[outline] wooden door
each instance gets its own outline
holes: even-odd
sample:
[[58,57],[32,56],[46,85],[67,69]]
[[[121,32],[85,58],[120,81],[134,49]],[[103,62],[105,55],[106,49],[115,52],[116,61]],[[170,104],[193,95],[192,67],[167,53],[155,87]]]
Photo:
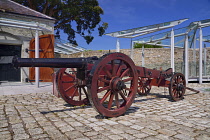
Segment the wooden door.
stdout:
[[[39,36],[39,49],[40,47],[39,56],[41,58],[54,58],[54,35],[50,34],[46,35],[43,35]],[[52,74],[54,73],[54,69],[52,68],[51,68],[44,67],[40,68],[40,82],[52,82]],[[29,57],[31,58],[35,58],[35,39],[32,39],[30,42],[29,53]],[[31,82],[35,82],[35,68],[33,67],[31,68],[29,68],[29,81]]]

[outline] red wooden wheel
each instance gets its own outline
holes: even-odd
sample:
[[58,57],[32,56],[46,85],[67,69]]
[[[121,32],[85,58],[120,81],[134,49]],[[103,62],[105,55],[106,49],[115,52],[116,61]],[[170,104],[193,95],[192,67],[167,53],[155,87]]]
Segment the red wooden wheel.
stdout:
[[144,78],[138,77],[138,90],[137,91],[139,95],[145,95],[149,94],[151,89],[151,85],[149,85],[149,78]]
[[93,67],[89,75],[88,80],[89,78],[88,85],[88,94],[90,102],[92,105],[96,110],[97,111],[104,116],[111,117],[115,117],[120,115],[126,112],[126,111],[131,105],[135,97],[135,96],[137,89],[137,74],[136,67],[134,63],[127,55],[120,53],[112,53],[105,55],[99,59]]
[[170,81],[169,89],[169,93],[173,100],[176,101],[183,99],[184,93],[185,95],[186,86],[186,82],[185,77],[184,75],[180,73],[177,73],[173,75]]
[[89,103],[87,96],[87,92],[85,83],[82,81],[76,78],[76,70],[73,68],[61,68],[58,73],[57,76],[57,85],[58,91],[61,97],[69,104],[76,106],[84,105]]

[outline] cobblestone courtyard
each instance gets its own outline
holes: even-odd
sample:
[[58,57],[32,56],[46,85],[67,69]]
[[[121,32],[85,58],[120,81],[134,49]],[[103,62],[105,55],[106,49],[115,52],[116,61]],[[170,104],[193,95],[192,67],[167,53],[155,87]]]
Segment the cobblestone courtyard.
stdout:
[[114,118],[104,118],[98,115],[98,114],[91,106],[75,107],[70,106],[64,102],[61,98],[58,98],[48,93],[41,93],[22,95],[21,94],[15,95],[0,95],[0,140],[10,140],[29,139],[33,140],[38,139],[52,139],[59,140],[74,139],[81,140],[104,139],[102,140],[111,139],[115,140],[118,139],[156,139],[165,139],[169,140],[180,139],[191,140],[189,139],[210,140],[210,90],[210,85],[204,83],[204,87],[200,87],[196,84],[191,84],[190,87],[195,87],[202,92],[197,94],[188,90],[186,92],[185,99],[177,102],[169,101],[168,90],[163,88],[152,88],[151,93],[147,96],[136,96],[135,101],[125,115]]

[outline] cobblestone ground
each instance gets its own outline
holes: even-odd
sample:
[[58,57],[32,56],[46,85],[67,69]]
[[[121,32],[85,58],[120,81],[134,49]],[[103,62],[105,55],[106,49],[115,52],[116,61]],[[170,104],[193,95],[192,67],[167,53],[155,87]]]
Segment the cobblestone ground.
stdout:
[[125,115],[114,118],[102,118],[91,106],[77,107],[72,107],[66,104],[63,100],[48,93],[42,93],[23,95],[4,95],[0,96],[0,139],[3,140],[12,139],[16,140],[23,139],[47,139],[64,140],[71,139],[84,140],[101,139],[105,140],[112,139],[149,139],[165,139],[169,140],[178,139],[184,139],[188,140],[192,139],[205,140],[210,139],[210,85],[205,84],[201,86],[192,83],[190,86],[200,90],[202,93],[196,94],[188,90],[185,95],[185,99],[177,102],[169,101],[168,90],[161,88],[152,88],[151,93],[147,96],[137,96],[135,101]]

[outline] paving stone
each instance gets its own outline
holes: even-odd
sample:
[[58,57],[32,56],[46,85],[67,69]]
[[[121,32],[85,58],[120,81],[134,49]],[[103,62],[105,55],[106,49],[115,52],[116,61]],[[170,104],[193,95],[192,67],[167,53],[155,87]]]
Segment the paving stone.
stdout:
[[63,133],[70,131],[72,131],[76,129],[72,127],[73,126],[68,125],[66,126],[59,127],[59,130]]
[[79,126],[83,126],[83,124],[79,122],[73,122],[69,123],[69,124],[74,127]]
[[22,127],[15,129],[13,129],[13,131],[15,135],[21,133],[25,133],[27,132],[23,129],[25,128],[20,128]]
[[34,139],[41,139],[48,138],[50,137],[46,134],[36,134],[38,135],[33,135],[31,136],[33,140]]
[[194,138],[187,135],[182,134],[178,134],[173,137],[176,138],[184,140],[193,140]]
[[88,137],[98,135],[98,132],[94,131],[90,131],[92,132],[87,132],[83,133],[84,135]]
[[104,128],[99,126],[95,126],[97,127],[92,127],[92,129],[96,131],[100,131],[104,130]]
[[140,130],[144,128],[145,127],[143,127],[139,125],[133,125],[129,127],[133,128],[137,130]]
[[124,125],[129,126],[133,124],[127,120],[121,120],[117,122],[120,123]]
[[159,134],[155,136],[157,139],[165,140],[169,140],[171,138],[168,136],[163,134]]
[[47,120],[45,121],[38,121],[38,124],[44,127],[45,126],[51,126],[52,124],[53,123]]
[[91,137],[88,137],[92,140],[101,140],[99,139],[104,140],[110,140],[110,138],[108,138],[108,137],[101,134],[96,135]]
[[198,135],[200,136],[194,137],[198,140],[209,140],[210,139],[210,135],[202,134]]
[[8,131],[8,128],[0,128],[0,133],[4,131]]
[[161,126],[160,125],[156,125],[156,124],[151,122],[151,124],[145,127],[148,129],[155,130],[157,130],[161,128]]
[[0,121],[0,128],[8,127],[9,123],[8,125],[7,121]]
[[134,135],[135,134],[137,134],[141,132],[134,129],[125,129],[126,133]]
[[25,133],[17,133],[19,134],[15,134],[13,137],[14,140],[20,140],[25,139],[29,139],[29,135]]
[[62,127],[68,125],[66,122],[62,121],[57,121],[59,122],[54,122],[54,125],[57,127]]
[[51,138],[53,140],[68,140],[70,139],[66,136],[61,134],[60,135],[56,134],[57,135],[52,135]]
[[11,140],[12,139],[12,135],[10,134],[5,134],[0,136],[0,140]]
[[122,139],[134,140],[137,138],[129,134],[123,133],[125,134],[118,134],[124,138]]
[[77,131],[72,131],[64,133],[66,134],[68,138],[73,139],[84,137],[84,136],[81,132]]
[[142,131],[142,132],[147,134],[150,135],[157,135],[159,133],[150,129],[145,128],[145,129],[140,130]]
[[32,122],[34,123],[26,123],[25,126],[27,129],[38,128],[39,127],[37,122]]
[[6,130],[5,131],[1,131],[0,134],[1,135],[10,134],[10,131]]
[[105,119],[104,121],[103,119],[103,122],[109,125],[117,125],[118,123],[111,120],[109,120]]
[[123,137],[118,135],[109,135],[108,137],[113,140],[119,140],[123,139]]
[[125,132],[126,130],[123,131],[118,129],[111,129],[109,130],[115,134],[121,134]]
[[164,129],[160,129],[156,131],[158,132],[165,135],[169,136],[173,136],[173,135],[177,134],[177,132],[172,130]]
[[83,137],[81,138],[77,138],[73,140],[89,140],[91,139],[87,137]]
[[28,129],[29,134],[31,135],[42,134],[43,132],[44,131],[40,128],[35,128],[31,129]]
[[139,134],[134,134],[132,135],[139,139],[142,139],[149,136],[148,134],[144,133],[137,133]]

